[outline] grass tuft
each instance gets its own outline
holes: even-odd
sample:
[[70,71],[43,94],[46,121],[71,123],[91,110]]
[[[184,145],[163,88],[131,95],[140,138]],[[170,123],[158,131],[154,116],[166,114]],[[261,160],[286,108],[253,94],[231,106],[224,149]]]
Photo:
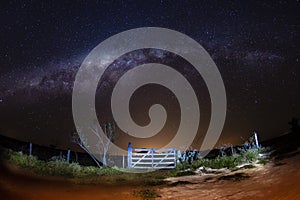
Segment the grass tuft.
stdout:
[[134,194],[134,196],[142,198],[144,200],[152,200],[156,198],[161,197],[156,191],[157,190],[148,189],[144,189],[146,190],[134,191],[133,196]]

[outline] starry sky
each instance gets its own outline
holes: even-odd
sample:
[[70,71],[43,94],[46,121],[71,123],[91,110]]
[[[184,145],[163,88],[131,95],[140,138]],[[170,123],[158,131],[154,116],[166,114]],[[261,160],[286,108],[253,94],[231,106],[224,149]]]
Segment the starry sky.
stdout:
[[[120,32],[139,27],[163,27],[181,32],[194,39],[206,49],[216,64],[222,76],[227,94],[227,117],[221,137],[217,144],[229,143],[238,144],[242,143],[241,137],[248,138],[253,130],[257,130],[262,140],[277,136],[289,130],[288,122],[293,117],[300,117],[300,91],[300,1],[288,1],[163,1],[66,1],[0,1],[0,125],[1,134],[15,138],[45,145],[53,145],[63,148],[71,146],[69,136],[75,129],[72,114],[72,90],[76,73],[84,59],[94,47],[109,37]],[[193,87],[198,98],[201,112],[201,119],[198,134],[193,143],[193,148],[198,148],[208,127],[210,116],[210,100],[207,88],[201,77],[186,60],[172,53],[156,49],[144,49],[128,53],[115,60],[103,75],[98,85],[96,97],[96,109],[99,123],[113,120],[110,108],[110,99],[113,86],[126,71],[143,63],[156,62],[172,66],[186,77]],[[145,85],[136,91],[130,103],[133,118],[139,125],[145,125],[150,122],[146,112],[152,104],[157,103],[164,105],[168,113],[168,118],[165,126],[159,134],[151,139],[141,141],[134,138],[129,138],[120,129],[116,129],[116,142],[125,147],[129,140],[138,145],[145,146],[162,145],[170,139],[178,127],[180,117],[177,100],[169,90],[157,85]]]

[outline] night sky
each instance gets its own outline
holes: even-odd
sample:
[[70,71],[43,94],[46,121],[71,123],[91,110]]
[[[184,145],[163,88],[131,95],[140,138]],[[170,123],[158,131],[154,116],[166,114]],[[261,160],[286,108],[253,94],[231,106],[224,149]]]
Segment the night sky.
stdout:
[[[300,91],[300,2],[296,0],[292,1],[205,1],[162,1],[72,1],[1,1],[0,7],[0,130],[2,135],[45,145],[53,145],[64,148],[70,145],[70,134],[75,131],[72,113],[72,90],[76,73],[84,59],[94,47],[109,37],[120,32],[139,27],[163,27],[181,32],[194,39],[206,49],[213,59],[222,75],[227,95],[227,117],[221,137],[217,144],[228,143],[238,144],[243,142],[239,137],[248,138],[253,130],[257,130],[261,140],[272,138],[289,130],[288,122],[293,117],[300,117]],[[185,76],[193,87],[198,97],[201,113],[200,129],[192,147],[198,148],[208,127],[210,116],[210,100],[207,88],[201,77],[186,60],[169,52],[156,49],[143,49],[123,55],[112,63],[99,82],[96,97],[96,110],[100,124],[113,119],[110,108],[110,99],[113,86],[126,71],[143,63],[156,62],[172,66]],[[159,146],[170,140],[178,127],[180,114],[177,100],[168,89],[157,85],[146,85],[136,91],[130,103],[133,118],[139,125],[146,125],[149,121],[147,114],[149,107],[155,103],[162,103],[168,112],[167,122],[161,133],[151,139],[143,141],[128,137],[117,128],[116,133],[116,142],[125,147],[129,139],[138,146]]]

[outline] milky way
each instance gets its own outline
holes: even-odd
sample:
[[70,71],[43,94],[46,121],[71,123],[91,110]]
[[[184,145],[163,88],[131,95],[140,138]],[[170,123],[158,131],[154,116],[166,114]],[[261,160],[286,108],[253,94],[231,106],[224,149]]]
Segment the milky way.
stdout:
[[[299,101],[300,69],[299,33],[300,25],[300,4],[296,1],[272,3],[250,2],[198,2],[190,3],[183,1],[159,1],[155,3],[135,2],[117,2],[112,3],[98,2],[39,2],[33,3],[29,2],[19,3],[11,1],[2,3],[1,9],[0,54],[1,71],[0,78],[0,108],[1,132],[5,135],[39,143],[66,146],[69,134],[75,130],[72,117],[71,104],[72,89],[76,73],[85,57],[98,44],[113,34],[133,28],[149,26],[164,27],[185,33],[201,44],[208,52],[216,63],[223,78],[227,94],[228,104],[227,119],[220,142],[239,142],[240,136],[245,136],[255,129],[260,130],[262,138],[273,137],[288,130],[287,121],[294,116],[300,117]],[[134,66],[154,60],[159,63],[174,64],[182,74],[188,77],[197,91],[203,115],[202,133],[207,127],[210,105],[205,83],[195,71],[175,55],[159,50],[152,49],[130,53],[115,61],[100,80],[96,99],[100,102],[97,108],[100,121],[111,120],[107,104],[112,87],[122,74]],[[163,95],[166,102],[174,97],[163,89],[156,88],[150,90],[152,95]],[[135,95],[139,98],[150,92],[143,88]],[[140,124],[145,123],[146,117],[135,117]],[[147,111],[141,106],[137,106],[137,111]],[[174,128],[178,126],[170,124]]]

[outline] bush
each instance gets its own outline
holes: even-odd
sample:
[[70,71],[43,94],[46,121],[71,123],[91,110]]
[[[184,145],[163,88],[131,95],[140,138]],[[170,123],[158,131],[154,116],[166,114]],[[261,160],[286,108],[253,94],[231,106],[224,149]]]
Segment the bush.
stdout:
[[23,154],[22,152],[15,152],[11,150],[8,151],[8,156],[9,160],[17,164],[21,167],[26,168],[31,168],[40,163],[37,158],[37,157],[30,155]]
[[32,169],[35,173],[42,174],[58,176],[75,177],[82,177],[100,175],[110,175],[123,173],[116,168],[102,167],[102,168],[91,166],[81,166],[77,163],[69,163],[67,162],[59,156],[52,157],[49,162],[38,160],[37,156],[27,155],[21,152],[17,152],[10,150],[6,150],[2,157],[6,159],[20,167]]
[[237,165],[241,164],[242,160],[240,156],[225,156],[221,157],[218,157],[214,159],[201,159],[193,162],[192,164],[192,168],[195,169],[196,169],[202,166],[203,167],[207,167],[215,169],[226,168],[231,169],[237,166]]
[[252,163],[257,161],[258,159],[259,161],[259,150],[257,149],[250,149],[246,151],[243,151],[239,154],[237,154],[233,156],[227,156],[219,157],[212,159],[206,159],[204,158],[194,161],[191,166],[194,169],[196,169],[200,167],[207,167],[211,168],[216,169],[224,168],[233,169],[239,165],[243,164],[244,163]]
[[122,172],[116,167],[110,167],[112,168],[108,167],[102,167],[100,171],[97,173],[100,175],[108,175],[121,174]]
[[258,160],[259,156],[259,152],[258,149],[249,149],[249,150],[242,154],[243,158],[244,158],[245,162],[253,162],[257,160]]
[[47,164],[48,172],[51,175],[61,175],[69,177],[75,177],[80,171],[80,166],[77,164],[79,166],[79,171],[77,166],[73,170],[73,168],[76,164],[70,164],[65,161],[59,160],[53,160],[55,161],[50,161],[45,164]]
[[82,167],[81,165],[81,176],[92,176],[99,175],[100,173],[100,168],[92,166],[88,166]]

